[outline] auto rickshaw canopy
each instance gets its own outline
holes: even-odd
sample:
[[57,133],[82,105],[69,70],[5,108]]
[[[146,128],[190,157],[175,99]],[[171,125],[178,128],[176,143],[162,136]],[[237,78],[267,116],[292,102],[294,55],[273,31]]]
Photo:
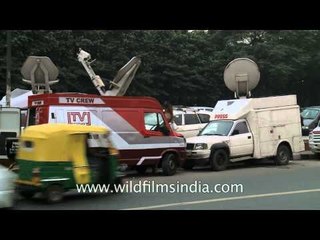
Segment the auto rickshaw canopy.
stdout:
[[21,135],[22,139],[24,137],[29,138],[27,137],[36,138],[51,138],[56,135],[56,134],[61,136],[66,135],[85,133],[94,133],[109,134],[110,131],[107,128],[98,126],[92,126],[76,124],[51,123],[46,124],[36,125],[35,125],[27,127],[22,133]]
[[[87,139],[88,134],[97,134],[106,138],[110,135],[110,131],[104,127],[70,124],[60,124],[50,123],[48,124],[35,125],[26,128],[21,135],[19,142],[19,149],[17,153],[17,159],[36,161],[63,162],[71,161],[78,165],[84,162],[84,158],[86,154],[86,150],[88,146]],[[114,149],[110,141],[110,146],[105,146]]]

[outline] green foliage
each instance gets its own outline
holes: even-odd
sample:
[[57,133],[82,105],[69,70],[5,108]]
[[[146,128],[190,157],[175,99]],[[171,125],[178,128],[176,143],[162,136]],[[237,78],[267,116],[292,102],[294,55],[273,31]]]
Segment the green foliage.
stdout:
[[[12,88],[29,88],[21,80],[20,69],[27,57],[31,55],[48,56],[58,66],[60,83],[52,87],[55,92],[74,92],[97,93],[83,67],[77,60],[77,54],[79,47],[91,53],[92,57],[97,59],[93,66],[94,71],[103,78],[112,79],[120,68],[134,56],[142,57],[142,63],[131,85],[128,90],[127,95],[142,95],[155,97],[162,102],[167,100],[173,104],[200,105],[214,106],[217,100],[233,97],[232,93],[225,87],[223,79],[223,72],[226,65],[236,57],[248,57],[257,62],[261,73],[260,83],[253,93],[254,97],[290,94],[297,94],[300,105],[304,106],[320,104],[320,95],[316,93],[320,83],[318,79],[320,75],[320,32],[315,30],[275,31],[221,30],[195,31],[189,32],[185,30],[114,31],[94,30],[86,31],[80,30],[36,31],[12,31]],[[6,31],[0,31],[0,92],[1,96],[5,95],[6,81]]]

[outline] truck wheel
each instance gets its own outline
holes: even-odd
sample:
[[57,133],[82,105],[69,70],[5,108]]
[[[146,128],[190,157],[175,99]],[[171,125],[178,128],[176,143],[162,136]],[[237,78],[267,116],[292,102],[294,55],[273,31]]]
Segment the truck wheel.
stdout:
[[282,144],[278,147],[277,152],[277,154],[275,160],[276,165],[287,165],[289,161],[291,158],[291,151],[289,147],[286,145]]
[[177,169],[177,162],[176,155],[171,153],[168,154],[167,154],[163,157],[162,166],[163,174],[167,176],[170,176],[175,174]]
[[229,159],[227,154],[225,150],[221,149],[217,149],[219,150],[214,151],[212,155],[211,153],[210,164],[211,170],[217,171],[221,171],[225,170],[229,162]]
[[61,185],[51,185],[47,188],[46,193],[46,198],[48,203],[53,204],[51,203],[56,203],[61,202],[63,198],[63,194],[64,190]]
[[190,160],[187,160],[182,167],[186,170],[191,170],[195,165],[194,161]]
[[147,166],[136,166],[136,171],[140,174],[145,174],[146,170],[147,170]]

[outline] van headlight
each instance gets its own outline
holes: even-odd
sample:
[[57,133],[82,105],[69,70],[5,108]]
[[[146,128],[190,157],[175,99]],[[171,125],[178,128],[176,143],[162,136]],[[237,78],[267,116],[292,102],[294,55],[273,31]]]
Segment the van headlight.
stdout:
[[201,150],[208,149],[208,145],[205,143],[196,143],[194,149],[197,150]]

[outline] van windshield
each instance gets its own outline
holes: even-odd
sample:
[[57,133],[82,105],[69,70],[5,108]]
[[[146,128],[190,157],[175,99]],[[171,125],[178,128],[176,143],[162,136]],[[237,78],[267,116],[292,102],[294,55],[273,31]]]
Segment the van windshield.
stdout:
[[159,113],[145,113],[144,117],[145,125],[145,129],[148,130],[154,131],[158,130],[158,127],[164,125],[164,121],[162,117]]
[[307,108],[303,110],[301,114],[302,118],[305,119],[315,119],[317,116],[320,110],[319,109]]
[[223,120],[214,120],[209,123],[202,129],[198,135],[198,136],[211,135],[227,136],[229,133],[232,127],[234,122],[233,121]]

